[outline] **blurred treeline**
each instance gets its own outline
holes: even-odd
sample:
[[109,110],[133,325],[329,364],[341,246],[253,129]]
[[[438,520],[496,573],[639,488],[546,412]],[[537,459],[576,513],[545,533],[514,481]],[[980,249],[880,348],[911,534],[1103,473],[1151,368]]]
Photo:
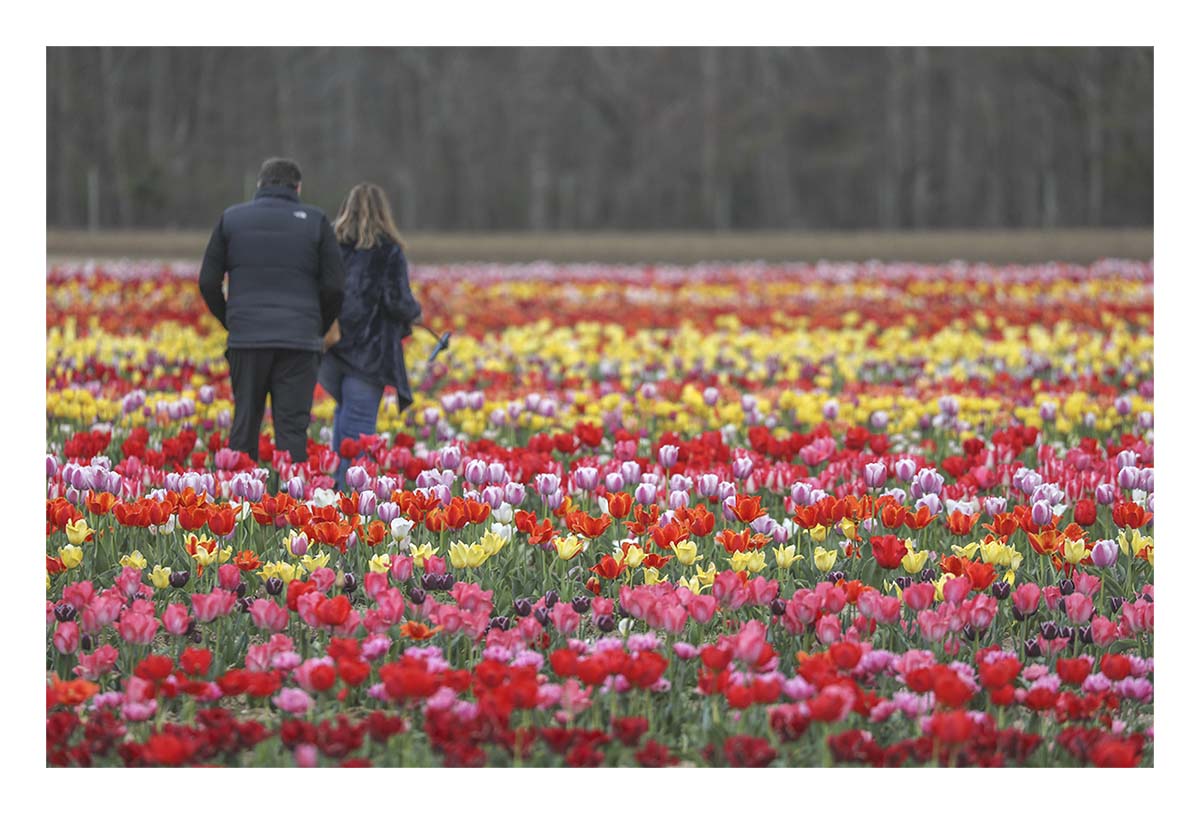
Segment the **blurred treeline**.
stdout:
[[224,207],[248,196],[260,160],[275,154],[296,158],[304,169],[304,198],[333,211],[348,187],[359,180],[376,180],[391,194],[401,228],[429,230],[783,229],[1142,226],[1153,224],[1153,50],[1148,48],[396,48],[48,48],[48,223],[60,227],[209,227]]

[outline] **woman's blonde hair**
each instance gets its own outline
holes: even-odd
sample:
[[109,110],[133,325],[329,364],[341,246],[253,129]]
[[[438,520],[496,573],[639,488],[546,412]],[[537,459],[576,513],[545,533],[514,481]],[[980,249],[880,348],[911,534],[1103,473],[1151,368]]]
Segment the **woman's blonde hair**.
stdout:
[[338,243],[352,245],[357,249],[372,249],[387,239],[402,247],[398,230],[394,222],[390,205],[382,189],[375,184],[361,183],[352,188],[340,208],[333,226]]

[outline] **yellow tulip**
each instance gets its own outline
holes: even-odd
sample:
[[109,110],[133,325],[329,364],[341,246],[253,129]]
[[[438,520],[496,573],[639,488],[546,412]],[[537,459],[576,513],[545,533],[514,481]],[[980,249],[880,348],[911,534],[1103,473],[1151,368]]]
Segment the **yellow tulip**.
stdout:
[[65,529],[68,540],[72,545],[79,546],[84,543],[92,532],[85,519],[81,518],[67,523]]
[[795,544],[786,546],[776,546],[773,551],[776,566],[783,569],[788,569],[795,562],[803,559],[803,556],[797,554]]
[[672,543],[671,548],[674,552],[679,563],[684,566],[690,566],[704,557],[698,553],[698,547],[695,542],[688,540],[678,543]]
[[642,562],[647,554],[640,546],[634,545],[628,548],[620,560],[622,564],[632,569],[638,567]]
[[466,544],[460,541],[451,542],[448,552],[451,566],[455,568],[467,568],[467,556],[468,548]]
[[951,547],[954,554],[960,557],[971,559],[979,549],[979,543],[974,542],[964,546],[951,545]]
[[710,563],[707,569],[702,568],[697,565],[696,570],[696,577],[703,587],[711,587],[716,578],[717,570],[715,563]]
[[372,573],[388,573],[391,564],[389,554],[385,553],[381,553],[372,557],[369,563],[369,568]]
[[506,545],[507,539],[498,533],[489,530],[482,537],[479,542],[489,558],[497,553]]
[[837,549],[827,550],[817,545],[813,553],[814,559],[814,563],[818,570],[822,572],[827,572],[831,570],[837,559]]
[[428,558],[436,555],[436,552],[430,543],[426,543],[419,546],[412,548],[411,553],[415,565],[423,569]]
[[74,545],[69,544],[58,549],[60,559],[67,569],[73,569],[81,564],[83,556],[83,549]]
[[301,563],[308,572],[312,572],[320,568],[326,567],[330,561],[330,556],[329,552],[326,552],[316,555],[307,554],[301,558]]
[[483,545],[479,543],[475,543],[468,547],[466,559],[468,568],[478,568],[490,557]]
[[643,568],[644,585],[653,585],[663,581],[657,568],[649,567]]
[[693,594],[699,595],[703,589],[698,577],[694,576],[690,578],[680,577],[678,583],[680,586],[688,588]]
[[825,541],[829,530],[828,527],[818,525],[808,530],[810,537],[816,542],[820,543]]
[[840,528],[844,536],[850,539],[854,539],[857,535],[857,525],[849,518],[845,518],[841,521]]
[[139,550],[135,550],[129,554],[122,557],[119,562],[124,567],[133,568],[140,571],[147,567],[147,562],[145,558]]
[[731,556],[730,561],[732,569],[736,571],[748,571],[751,573],[757,573],[766,567],[766,560],[763,551],[745,551],[743,552],[736,552]]
[[576,535],[568,535],[565,537],[554,537],[552,543],[560,559],[564,560],[569,560],[580,553],[584,548],[583,544]]
[[171,571],[169,568],[165,568],[161,565],[156,565],[152,571],[150,577],[152,585],[157,589],[164,589],[168,588]]
[[1072,540],[1068,538],[1063,543],[1063,556],[1066,561],[1073,565],[1078,564],[1087,554],[1086,546],[1084,540]]
[[910,574],[916,574],[925,568],[927,562],[929,557],[929,551],[925,550],[917,551],[913,551],[909,543],[910,551],[902,558],[901,563],[902,567]]
[[944,601],[943,590],[945,583],[952,577],[948,572],[942,574],[933,584],[935,588],[935,597],[937,601]]

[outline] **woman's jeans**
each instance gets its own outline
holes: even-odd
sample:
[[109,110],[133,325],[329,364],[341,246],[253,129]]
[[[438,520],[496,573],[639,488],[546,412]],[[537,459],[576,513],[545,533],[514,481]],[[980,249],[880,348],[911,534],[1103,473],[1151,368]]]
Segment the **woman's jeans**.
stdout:
[[[362,435],[373,435],[376,431],[376,423],[384,387],[344,371],[339,365],[326,363],[322,368],[320,380],[321,385],[338,402],[334,414],[332,449],[340,455],[341,442],[345,439],[357,440]],[[336,479],[338,489],[344,489],[346,475],[351,461],[341,457]]]

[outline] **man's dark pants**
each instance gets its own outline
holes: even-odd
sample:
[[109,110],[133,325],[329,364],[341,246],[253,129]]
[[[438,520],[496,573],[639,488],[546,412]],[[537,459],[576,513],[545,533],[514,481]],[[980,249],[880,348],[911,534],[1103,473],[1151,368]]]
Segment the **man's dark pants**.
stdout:
[[264,416],[266,399],[269,393],[271,400],[276,448],[290,453],[293,462],[307,462],[306,434],[310,421],[314,390],[317,380],[321,356],[320,352],[291,349],[261,348],[232,348],[227,351],[235,408],[229,448],[247,453],[254,460],[258,459],[260,429]]

